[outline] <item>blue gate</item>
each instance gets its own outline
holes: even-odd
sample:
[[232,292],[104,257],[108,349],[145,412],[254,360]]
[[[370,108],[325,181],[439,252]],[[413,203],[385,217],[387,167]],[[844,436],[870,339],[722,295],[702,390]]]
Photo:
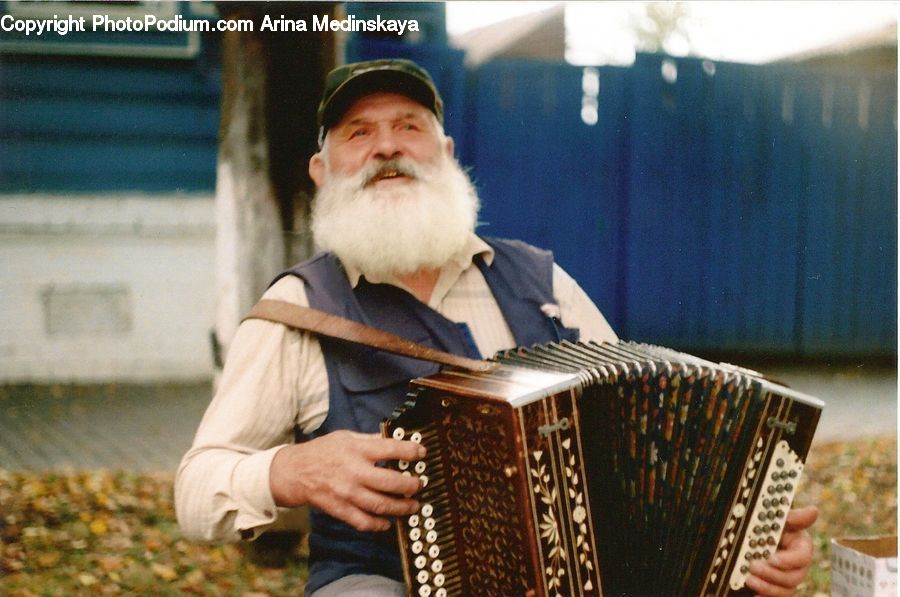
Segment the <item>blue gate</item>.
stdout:
[[[809,69],[794,65],[755,66],[641,55],[632,68],[598,68],[592,91],[582,67],[527,61],[499,61],[485,64],[470,74],[463,159],[470,166],[483,198],[482,233],[521,238],[550,249],[601,307],[621,336],[694,350],[817,355],[894,354],[896,349],[897,189],[896,77],[880,74]],[[586,102],[596,106],[595,118],[581,119]]]

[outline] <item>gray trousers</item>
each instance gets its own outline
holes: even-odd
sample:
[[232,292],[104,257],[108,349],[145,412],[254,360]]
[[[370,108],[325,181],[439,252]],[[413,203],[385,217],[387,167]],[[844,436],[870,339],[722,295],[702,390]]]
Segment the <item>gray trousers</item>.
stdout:
[[350,575],[323,586],[309,597],[406,597],[406,587],[401,583],[386,577],[374,575]]

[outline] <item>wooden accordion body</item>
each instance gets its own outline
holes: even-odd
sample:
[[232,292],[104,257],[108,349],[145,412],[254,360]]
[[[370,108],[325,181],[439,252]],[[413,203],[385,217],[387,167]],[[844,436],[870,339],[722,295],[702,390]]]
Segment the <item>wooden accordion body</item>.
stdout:
[[495,357],[498,367],[484,374],[450,369],[410,383],[410,400],[381,426],[385,436],[421,442],[429,451],[424,461],[388,463],[392,467],[423,479],[419,514],[399,520],[397,526],[408,591],[418,597],[461,595],[719,595],[742,590],[748,563],[775,551],[823,404],[737,367],[709,363],[668,349],[629,343],[565,343],[512,350]]

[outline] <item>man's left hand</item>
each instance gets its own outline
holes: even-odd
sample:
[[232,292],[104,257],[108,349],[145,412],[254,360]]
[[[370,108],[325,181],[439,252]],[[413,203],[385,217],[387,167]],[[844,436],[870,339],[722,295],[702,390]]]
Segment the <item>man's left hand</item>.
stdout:
[[750,565],[750,573],[745,585],[757,595],[772,597],[784,597],[793,595],[797,587],[806,577],[812,564],[813,556],[813,541],[806,530],[813,524],[818,516],[818,510],[814,505],[789,511],[785,523],[785,527],[778,550],[767,560],[757,560]]

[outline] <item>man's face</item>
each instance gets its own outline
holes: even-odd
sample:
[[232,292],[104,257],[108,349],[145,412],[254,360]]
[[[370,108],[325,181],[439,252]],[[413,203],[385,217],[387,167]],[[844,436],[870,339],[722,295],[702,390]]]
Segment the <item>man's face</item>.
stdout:
[[[431,112],[419,103],[401,94],[380,92],[364,96],[355,101],[339,121],[328,131],[325,148],[311,158],[309,168],[311,179],[320,187],[327,182],[330,176],[352,176],[365,167],[401,157],[407,158],[421,166],[434,165],[443,152],[452,156],[453,147],[452,140],[440,131]],[[412,180],[409,174],[394,170],[378,170],[365,185],[374,188],[409,184]]]
[[372,281],[415,272],[424,268],[440,268],[461,251],[475,228],[479,201],[471,181],[452,155],[452,141],[444,135],[429,109],[402,95],[379,93],[360,98],[328,133],[323,149],[310,160],[310,173],[318,188],[312,206],[311,228],[316,245],[337,255],[345,265],[358,269]]

